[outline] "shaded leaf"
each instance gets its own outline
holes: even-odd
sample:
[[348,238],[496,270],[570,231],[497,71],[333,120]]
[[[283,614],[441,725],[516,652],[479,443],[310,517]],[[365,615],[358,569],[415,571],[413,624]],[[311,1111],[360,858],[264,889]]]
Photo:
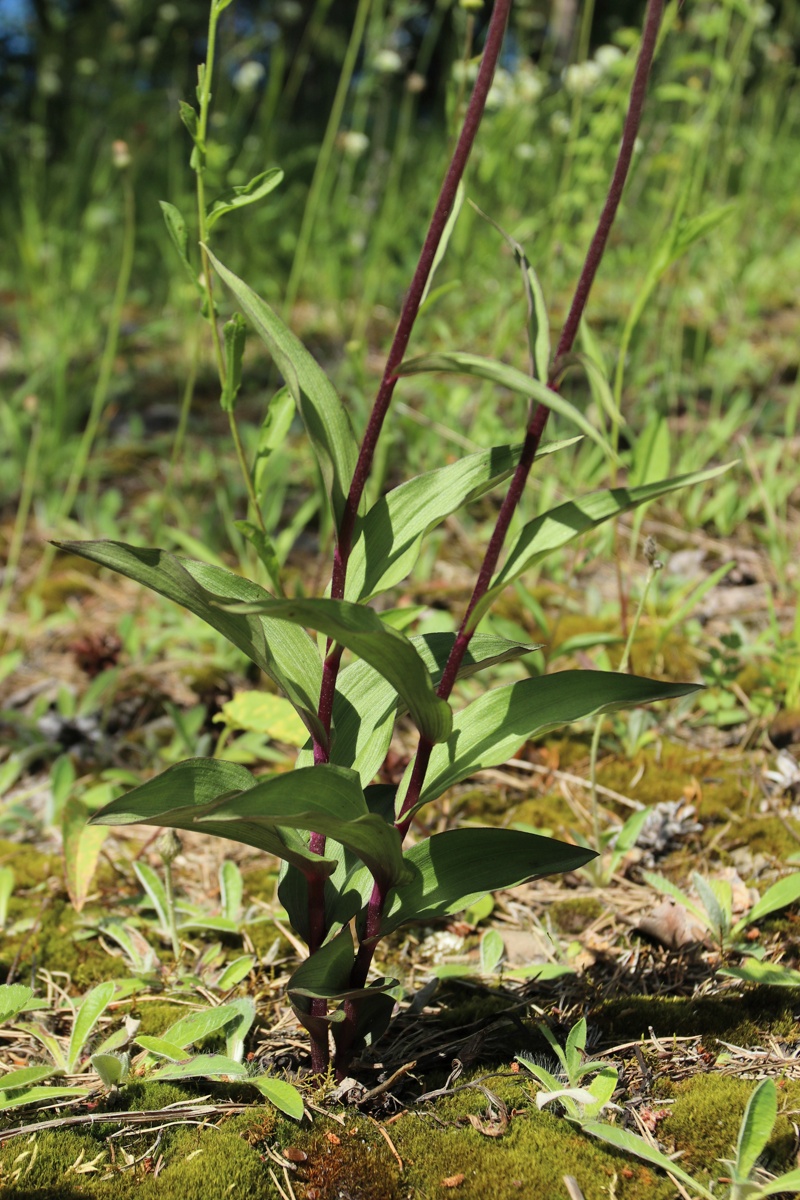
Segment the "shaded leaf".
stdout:
[[405,635],[385,624],[373,610],[355,603],[330,599],[315,598],[306,600],[272,600],[233,606],[231,611],[268,614],[271,618],[311,627],[349,649],[378,671],[392,686],[405,703],[422,734],[434,742],[442,741],[450,732],[452,716],[450,706],[436,696],[430,675],[414,646]]
[[772,1079],[767,1078],[761,1081],[749,1098],[742,1120],[737,1141],[735,1168],[740,1179],[747,1180],[770,1138],[777,1116],[777,1090]]
[[434,835],[412,847],[403,856],[415,875],[412,881],[393,890],[388,896],[379,934],[385,935],[408,921],[427,921],[462,910],[478,896],[486,892],[512,887],[541,876],[575,869],[597,856],[593,851],[521,831],[495,828],[476,829],[461,828]]
[[111,825],[143,824],[198,831],[198,819],[203,818],[202,831],[253,846],[294,863],[302,870],[330,875],[336,863],[312,853],[294,829],[271,827],[262,823],[229,820],[217,821],[213,815],[214,804],[222,798],[245,792],[253,787],[253,776],[241,765],[212,759],[190,759],[172,766],[158,776],[107,805],[92,817],[92,823]]
[[33,990],[28,986],[17,984],[2,984],[0,988],[0,1024],[4,1024],[14,1018],[25,1009],[33,997]]
[[[387,888],[408,877],[403,862],[400,837],[396,829],[376,814],[370,813],[356,772],[327,763],[269,777],[260,781],[248,791],[220,802],[207,819],[218,825],[230,820],[270,828],[301,829],[335,839],[361,859],[376,878]],[[200,819],[197,824],[204,828],[206,819]]]

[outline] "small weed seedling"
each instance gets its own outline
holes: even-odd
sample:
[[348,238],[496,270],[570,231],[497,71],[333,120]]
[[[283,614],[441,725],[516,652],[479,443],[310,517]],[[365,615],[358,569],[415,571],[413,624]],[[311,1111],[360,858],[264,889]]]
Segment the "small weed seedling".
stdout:
[[[585,1061],[587,1021],[583,1018],[571,1029],[563,1050],[546,1024],[540,1024],[539,1028],[561,1064],[563,1078],[558,1078],[533,1060],[523,1055],[518,1055],[517,1059],[544,1087],[535,1097],[539,1109],[554,1101],[561,1103],[568,1117],[579,1124],[597,1117],[609,1104],[618,1084],[618,1072],[616,1068],[600,1061]],[[594,1076],[589,1083],[584,1082],[587,1076]]]
[[[247,531],[270,579],[271,590],[216,565],[110,541],[63,543],[65,549],[131,578],[187,608],[246,654],[292,705],[309,735],[292,771],[256,777],[240,763],[202,757],[180,763],[94,814],[93,824],[146,824],[206,832],[259,848],[283,860],[279,897],[308,953],[287,984],[295,1014],[310,1033],[313,1069],[326,1072],[333,1037],[336,1074],[343,1078],[355,1054],[372,1044],[387,1028],[399,989],[397,980],[370,974],[376,946],[405,922],[428,922],[458,911],[484,893],[584,865],[595,852],[522,830],[453,828],[403,847],[414,816],[481,768],[500,765],[529,739],[560,725],[623,707],[684,695],[694,686],[660,683],[618,673],[567,671],[489,689],[457,712],[450,705],[457,679],[527,655],[532,647],[480,632],[480,621],[501,592],[547,555],[605,521],[692,482],[713,478],[723,467],[571,499],[523,524],[499,562],[534,461],[560,447],[541,443],[551,410],[574,424],[616,462],[613,446],[559,391],[628,175],[664,6],[662,0],[649,1],[616,168],[560,338],[551,356],[549,322],[539,281],[521,251],[518,256],[529,306],[530,373],[472,353],[451,352],[406,359],[412,329],[452,228],[463,177],[501,49],[511,0],[495,1],[478,74],[363,436],[357,441],[339,395],[316,361],[267,303],[213,253],[209,241],[219,219],[278,185],[280,172],[268,171],[209,208],[202,192],[216,23],[230,0],[213,0],[206,66],[200,72],[197,109],[182,103],[181,114],[194,142],[192,162],[198,174],[203,306],[211,322],[224,407],[238,443],[233,413],[241,378],[246,322],[238,312],[219,334],[211,289],[213,277],[225,285],[266,345],[286,384],[271,401],[266,427],[287,429],[293,408],[300,414],[319,467],[335,537],[330,594],[288,597],[278,556],[258,517],[251,477],[248,492],[256,520]],[[401,375],[433,371],[475,376],[528,398],[530,410],[522,441],[468,454],[460,460],[410,479],[367,507],[365,492],[385,418]],[[404,580],[417,561],[425,534],[462,506],[504,484],[508,486],[458,633],[406,636],[368,604]],[[397,788],[374,784],[398,717],[408,712],[419,733],[417,752]],[[174,243],[194,279],[184,218],[172,209],[165,212]]]
[[745,931],[759,920],[797,901],[800,896],[800,872],[795,872],[774,884],[755,902],[744,916],[733,921],[733,892],[729,880],[707,878],[695,872],[691,878],[700,901],[694,901],[685,892],[663,876],[652,872],[643,872],[646,882],[681,905],[700,923],[723,954],[732,949],[743,949],[752,954],[752,945],[742,941]]

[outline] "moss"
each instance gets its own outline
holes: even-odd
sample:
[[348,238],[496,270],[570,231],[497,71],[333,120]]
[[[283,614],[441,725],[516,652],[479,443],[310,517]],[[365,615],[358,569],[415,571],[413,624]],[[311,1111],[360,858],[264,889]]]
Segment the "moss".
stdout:
[[134,1082],[129,1083],[121,1090],[120,1095],[127,1111],[148,1111],[159,1110],[183,1102],[192,1098],[192,1092],[187,1088],[182,1088],[172,1083],[144,1082]]
[[799,1037],[795,1015],[798,997],[794,991],[764,987],[714,997],[692,998],[635,996],[602,1002],[592,1014],[593,1024],[601,1031],[603,1039],[612,1041],[637,1037],[651,1028],[658,1037],[703,1035],[708,1048],[714,1048],[718,1039],[743,1046],[760,1044],[767,1034],[793,1042]]
[[560,932],[567,935],[580,933],[603,913],[605,907],[599,899],[593,896],[578,896],[554,902],[548,907],[548,912]]
[[[727,1173],[719,1165],[719,1159],[733,1157],[741,1121],[747,1102],[755,1087],[753,1082],[716,1074],[696,1076],[677,1085],[674,1092],[675,1102],[659,1131],[659,1137],[665,1141],[674,1141],[674,1148],[684,1152],[680,1163],[690,1172],[708,1172],[711,1176]],[[780,1115],[764,1153],[763,1165],[776,1174],[791,1167],[795,1142],[794,1132],[788,1117]]]
[[[454,1193],[462,1200],[507,1200],[535,1196],[539,1200],[563,1200],[565,1193],[563,1179],[565,1172],[575,1176],[587,1200],[607,1200],[610,1194],[620,1200],[671,1200],[675,1188],[651,1169],[619,1155],[577,1131],[565,1120],[552,1114],[529,1111],[514,1116],[502,1138],[488,1137],[470,1126],[441,1125],[453,1112],[451,1101],[436,1107],[436,1120],[428,1113],[409,1113],[391,1126],[391,1137],[404,1163],[404,1195],[417,1195],[427,1200],[449,1194],[443,1180],[464,1176]],[[479,1093],[471,1092],[470,1113],[486,1120],[486,1105]],[[487,1085],[494,1091],[494,1080]]]
[[[88,1177],[75,1173],[72,1169],[77,1164],[91,1161],[104,1150],[103,1144],[91,1135],[70,1130],[44,1131],[33,1138],[15,1138],[6,1143],[0,1150],[0,1180],[3,1185],[3,1196],[16,1198],[46,1196],[69,1197],[79,1194],[78,1187]],[[108,1162],[107,1151],[103,1161]]]
[[19,843],[0,838],[0,866],[11,866],[14,872],[15,882],[15,894],[42,884],[55,874],[61,875],[61,859],[57,856],[43,853],[26,844],[23,849]]
[[141,1022],[138,1032],[149,1036],[161,1036],[171,1025],[194,1010],[184,1004],[166,999],[143,1003],[134,1007],[134,1014]]
[[242,1138],[223,1129],[186,1131],[176,1136],[172,1144],[167,1164],[156,1179],[147,1176],[136,1190],[136,1196],[144,1200],[219,1200],[226,1196],[246,1197],[250,1200],[274,1200],[276,1192],[261,1156]]
[[275,896],[278,877],[277,869],[256,868],[247,871],[244,875],[244,887],[247,897],[266,902],[272,902]]
[[[64,972],[69,976],[76,991],[81,993],[102,980],[120,977],[120,960],[107,954],[96,940],[75,942],[74,936],[77,920],[76,913],[64,897],[55,899],[41,911],[41,923],[32,933],[6,939],[2,948],[3,963],[9,964],[19,954],[18,973],[19,977],[34,961],[49,971]],[[25,910],[26,915],[31,915],[32,904],[29,900]],[[37,895],[35,901],[38,914],[41,899]]]

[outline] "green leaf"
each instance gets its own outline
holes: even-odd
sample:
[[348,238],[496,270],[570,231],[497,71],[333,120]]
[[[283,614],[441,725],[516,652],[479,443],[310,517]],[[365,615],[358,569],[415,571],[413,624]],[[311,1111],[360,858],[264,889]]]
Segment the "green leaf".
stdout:
[[229,413],[234,411],[236,399],[241,386],[243,357],[246,343],[247,325],[240,313],[234,313],[233,317],[223,325],[226,366],[225,381],[220,400],[222,410]]
[[0,1026],[14,1019],[19,1013],[25,1009],[33,997],[33,990],[28,986],[17,984],[2,984],[0,988]]
[[179,112],[181,120],[196,144],[199,130],[198,125],[198,116],[197,112],[191,105],[184,101],[179,101]]
[[762,1197],[800,1192],[800,1169],[796,1169],[765,1184],[758,1185],[758,1189],[752,1196],[752,1200],[758,1200]]
[[158,776],[107,805],[92,817],[92,823],[111,825],[142,824],[197,831],[197,820],[203,816],[203,832],[250,845],[293,863],[303,871],[328,875],[335,869],[335,862],[312,853],[302,838],[291,829],[278,829],[243,821],[216,821],[212,812],[214,803],[225,797],[247,791],[253,787],[253,776],[241,765],[212,759],[190,759],[172,766]]
[[280,578],[280,564],[273,541],[262,529],[253,522],[243,519],[233,521],[234,526],[254,548],[269,577],[270,584],[280,597],[284,594]]
[[[368,663],[361,660],[348,665],[339,675],[333,709],[333,721],[336,734],[331,751],[331,760],[339,765],[352,767],[357,770],[365,787],[370,783],[383,762],[391,740],[394,722],[403,705],[394,687]],[[459,670],[459,679],[470,676],[484,668],[521,657],[537,647],[489,635],[475,634]],[[415,636],[410,639],[431,675],[434,686],[438,684],[454,641],[454,635],[445,633]],[[305,766],[313,761],[311,749],[305,749],[298,755],[297,766]]]
[[[247,1018],[250,1013],[248,1028],[254,1016],[254,1003],[247,997],[244,1001],[235,1001],[212,1008],[206,1008],[181,1018],[164,1032],[163,1039],[177,1047],[185,1048],[204,1039],[210,1035],[224,1029],[234,1022],[238,1024]],[[241,1008],[243,1002],[247,1005],[247,1013]]]
[[116,988],[113,981],[106,981],[94,987],[87,993],[76,1014],[67,1055],[68,1074],[74,1073],[82,1052],[95,1025],[115,996]]
[[31,1086],[45,1079],[63,1074],[63,1071],[51,1066],[35,1066],[18,1069],[7,1073],[0,1077],[0,1082],[4,1093]]
[[161,932],[168,935],[170,930],[170,908],[164,883],[154,869],[144,862],[133,862],[133,869],[140,883],[150,900],[156,912],[159,922]]
[[263,601],[256,604],[234,605],[232,611],[266,614],[274,620],[282,620],[315,629],[356,654],[381,674],[392,686],[407,706],[420,732],[434,743],[444,740],[450,732],[452,717],[449,705],[436,696],[430,675],[414,646],[405,635],[383,623],[373,610],[351,602],[316,598],[307,600]]
[[149,1079],[166,1080],[179,1080],[193,1078],[215,1078],[221,1076],[231,1076],[238,1078],[246,1075],[246,1067],[222,1055],[199,1055],[181,1063],[170,1063],[151,1072]]
[[221,278],[232,291],[264,342],[293,396],[318,460],[330,500],[336,528],[340,527],[346,500],[355,469],[358,451],[349,418],[333,386],[314,358],[268,305],[238,277],[230,271],[209,252],[210,259]]
[[800,971],[775,963],[765,962],[752,958],[746,958],[739,968],[726,967],[718,969],[717,974],[721,976],[739,979],[745,982],[762,985],[786,987],[800,989]]
[[770,1137],[777,1118],[777,1091],[772,1079],[766,1078],[758,1085],[749,1098],[742,1120],[737,1141],[735,1165],[735,1171],[741,1182],[747,1181],[759,1157],[762,1153]]
[[186,222],[179,210],[173,205],[165,201],[159,201],[160,206],[169,237],[181,262],[198,293],[202,294],[202,289],[195,270],[188,256],[188,239]]
[[505,953],[505,945],[502,937],[497,930],[490,928],[483,935],[480,942],[480,973],[486,976],[493,974],[500,964]]
[[[409,574],[419,555],[423,536],[461,506],[481,497],[509,477],[518,463],[522,446],[499,446],[467,456],[457,462],[415,477],[381,497],[369,510],[363,520],[349,560],[345,596],[352,600],[366,600],[396,585]],[[573,444],[579,439],[550,443],[541,449],[539,457]]]
[[91,1065],[105,1087],[110,1088],[125,1082],[127,1077],[130,1063],[130,1056],[126,1054],[122,1055],[114,1054],[98,1054],[91,1055]]
[[89,810],[83,802],[75,797],[65,803],[62,819],[62,830],[64,850],[64,866],[67,889],[73,908],[79,914],[85,903],[91,887],[102,847],[108,835],[106,830],[92,827],[89,823]]
[[730,883],[726,880],[706,880],[700,873],[694,872],[692,878],[695,889],[707,913],[707,923],[712,933],[720,939],[724,939],[728,933],[730,927],[732,903],[732,891]]
[[302,1097],[296,1088],[291,1083],[265,1075],[250,1078],[246,1081],[257,1088],[266,1099],[287,1116],[298,1121],[302,1120],[304,1115],[304,1105]]
[[216,986],[219,990],[224,991],[234,987],[245,978],[256,965],[257,959],[252,955],[243,955],[231,961],[219,976]]
[[420,302],[420,310],[425,303],[429,295],[435,274],[445,256],[453,232],[462,208],[465,196],[465,189],[463,180],[459,180],[454,200],[443,231],[437,246]]
[[561,548],[575,538],[623,512],[677,489],[715,477],[728,470],[728,465],[676,477],[637,488],[616,488],[591,494],[576,501],[570,501],[535,518],[523,527],[510,549],[504,564],[483,600],[475,609],[472,622],[474,628],[502,589],[555,550]]
[[584,1113],[587,1118],[592,1118],[598,1116],[602,1110],[610,1101],[619,1083],[618,1070],[611,1066],[603,1066],[587,1088],[594,1101],[585,1106]]
[[633,464],[628,483],[632,486],[651,484],[664,479],[670,467],[670,438],[669,425],[665,417],[660,417],[647,423],[635,443],[633,455]]
[[267,736],[270,740],[297,747],[303,746],[307,740],[307,731],[292,705],[282,697],[269,693],[256,691],[238,693],[223,705],[220,713],[214,717],[214,721],[227,724],[230,729],[255,732]]
[[587,1031],[586,1018],[581,1018],[570,1030],[565,1046],[565,1063],[570,1084],[576,1083],[580,1075],[580,1070],[586,1043]]
[[176,1062],[186,1061],[187,1051],[185,1046],[179,1046],[174,1042],[163,1037],[157,1037],[146,1035],[137,1035],[135,1042],[149,1053]]
[[667,1172],[707,1200],[716,1200],[711,1192],[658,1149],[634,1133],[599,1121],[590,1120],[582,1123],[581,1127],[583,1131],[624,1153],[631,1154]]
[[[300,829],[333,838],[359,857],[385,888],[409,877],[403,862],[400,837],[396,829],[376,814],[370,813],[356,771],[331,764],[319,764],[262,779],[251,789],[216,805],[207,819],[217,825],[232,821],[278,829]],[[202,829],[206,822],[202,818],[198,823]]]
[[240,869],[234,861],[225,859],[221,865],[219,871],[219,878],[222,912],[224,917],[233,922],[240,920],[243,894],[243,881]]
[[283,621],[277,622],[266,617],[235,615],[220,607],[228,602],[270,600],[270,594],[256,584],[219,567],[176,556],[156,548],[139,548],[111,541],[54,543],[68,553],[73,553],[116,571],[187,608],[238,648],[281,687],[295,707],[312,735],[326,745],[327,737],[316,712],[321,682],[321,662],[314,644],[302,630]]
[[384,936],[408,921],[427,921],[462,910],[478,896],[488,891],[510,888],[541,876],[575,869],[597,856],[593,851],[529,833],[499,828],[458,828],[434,835],[412,847],[403,855],[414,876],[411,882],[395,889],[388,895],[379,935]]
[[669,896],[694,916],[695,916],[704,928],[710,929],[709,916],[702,906],[692,901],[688,895],[665,877],[657,873],[644,871],[643,876],[644,880],[658,891]]
[[771,913],[786,907],[800,900],[800,872],[794,872],[771,886],[744,917],[733,927],[732,934],[736,935],[747,926],[753,924]]
[[[623,674],[594,671],[566,671],[525,680],[486,692],[455,716],[451,735],[446,742],[433,748],[424,786],[413,812],[440,795],[448,788],[482,769],[502,764],[528,740],[546,731],[599,713],[681,696],[698,690],[698,685],[666,683]],[[397,812],[405,796],[410,775],[408,770],[398,790]]]
[[457,352],[444,352],[413,358],[402,363],[398,369],[399,376],[427,372],[439,372],[463,374],[487,380],[545,405],[553,412],[564,417],[580,428],[583,433],[597,443],[610,461],[617,461],[617,457],[611,445],[599,430],[573,405],[544,383],[505,363],[469,353]]
[[27,1091],[17,1092],[12,1092],[10,1096],[6,1096],[5,1092],[0,1089],[0,1110],[4,1110],[52,1100],[59,1101],[67,1099],[87,1096],[91,1093],[89,1088],[81,1087],[72,1087],[44,1086],[42,1087],[33,1087]]
[[345,1031],[345,1027],[339,1022],[332,1023],[332,1032],[335,1045],[340,1046],[343,1037],[347,1039],[347,1052],[358,1053],[364,1049],[374,1045],[385,1032],[391,1021],[396,1002],[404,997],[403,988],[390,979],[384,979],[376,986],[368,988],[359,998],[356,1014],[354,1032]]
[[258,202],[280,185],[284,178],[284,172],[279,168],[270,168],[256,176],[246,184],[231,187],[214,199],[207,210],[206,226],[209,231],[223,215],[242,207]]

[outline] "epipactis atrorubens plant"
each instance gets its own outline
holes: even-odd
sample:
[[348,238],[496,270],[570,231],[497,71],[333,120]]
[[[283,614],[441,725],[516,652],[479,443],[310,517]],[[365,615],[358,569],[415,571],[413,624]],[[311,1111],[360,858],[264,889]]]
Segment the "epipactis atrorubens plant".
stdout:
[[[427,922],[461,910],[480,894],[582,866],[594,852],[527,832],[498,828],[454,828],[404,846],[412,821],[423,808],[478,770],[503,763],[527,741],[547,730],[609,709],[683,695],[694,685],[671,685],[615,673],[566,671],[490,689],[454,714],[449,702],[456,680],[529,653],[532,647],[480,633],[479,622],[499,593],[545,555],[619,513],[715,472],[704,472],[634,488],[616,487],[562,505],[524,524],[499,565],[503,543],[535,459],[559,447],[541,444],[550,411],[564,415],[596,439],[603,439],[558,392],[629,169],[665,0],[650,0],[616,169],[561,337],[551,360],[547,316],[538,280],[515,243],[529,302],[530,374],[476,355],[455,353],[405,360],[410,334],[460,201],[462,179],[500,52],[511,0],[496,0],[472,96],[401,314],[369,422],[359,445],[338,394],[316,361],[270,307],[214,256],[208,246],[209,209],[201,213],[202,254],[265,342],[287,385],[273,399],[266,420],[287,427],[287,407],[298,410],[320,467],[336,532],[330,598],[286,598],[274,558],[261,542],[274,591],[214,565],[110,541],[61,543],[66,549],[119,572],[186,607],[245,653],[289,699],[308,729],[309,741],[289,773],[253,776],[244,766],[215,759],[194,759],[178,764],[105,807],[92,821],[112,825],[135,823],[203,831],[259,848],[282,859],[279,898],[309,952],[287,985],[294,1012],[310,1034],[313,1068],[321,1072],[329,1066],[332,1037],[337,1075],[386,1030],[400,988],[396,979],[371,977],[371,963],[379,941],[407,922]],[[363,496],[377,443],[399,375],[430,370],[467,373],[513,389],[531,401],[523,442],[490,448],[406,481],[368,507]],[[503,484],[508,486],[459,632],[407,637],[384,621],[369,603],[409,575],[426,533],[461,506]],[[408,713],[419,731],[418,749],[398,787],[375,784],[397,718]],[[226,372],[223,393],[230,404],[241,374],[243,320],[238,316],[225,329]],[[204,162],[209,63],[197,123],[186,117],[195,140],[194,169]],[[260,188],[242,189],[234,208]],[[217,0],[211,17],[213,23],[228,0]],[[309,629],[327,640],[323,654]],[[340,664],[346,649],[354,661]]]

